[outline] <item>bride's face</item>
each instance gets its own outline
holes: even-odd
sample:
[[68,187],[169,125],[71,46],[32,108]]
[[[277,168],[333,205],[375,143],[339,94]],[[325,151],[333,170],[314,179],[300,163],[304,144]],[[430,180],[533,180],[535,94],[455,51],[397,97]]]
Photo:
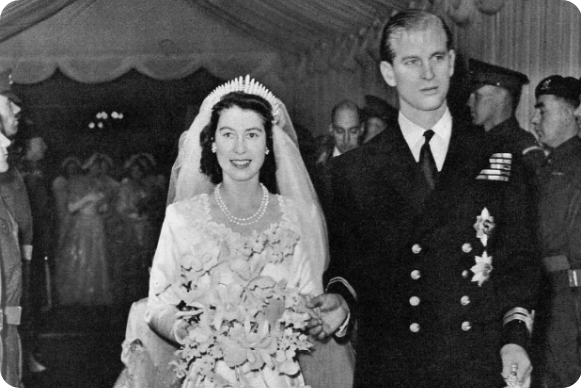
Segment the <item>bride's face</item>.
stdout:
[[262,118],[259,114],[251,110],[244,110],[236,106],[221,111],[215,135],[216,156],[223,172],[223,181],[247,181],[251,179],[259,180],[259,172],[265,160],[266,141],[267,137]]

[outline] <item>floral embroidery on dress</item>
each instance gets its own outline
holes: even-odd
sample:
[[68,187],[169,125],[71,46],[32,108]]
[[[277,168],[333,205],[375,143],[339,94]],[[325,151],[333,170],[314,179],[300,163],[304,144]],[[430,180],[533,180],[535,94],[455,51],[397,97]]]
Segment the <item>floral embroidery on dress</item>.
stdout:
[[[178,300],[179,316],[186,324],[187,336],[182,339],[182,348],[177,352],[179,359],[174,365],[177,376],[189,378],[195,385],[203,381],[216,387],[244,387],[246,383],[240,369],[245,364],[252,370],[270,368],[291,376],[299,372],[296,356],[297,352],[307,350],[312,346],[304,332],[309,316],[305,307],[305,299],[295,287],[288,287],[285,280],[277,281],[270,277],[261,275],[264,268],[270,264],[283,264],[292,259],[300,235],[283,200],[279,197],[282,219],[261,232],[254,232],[249,236],[244,236],[210,219],[208,196],[203,197],[207,219],[198,222],[200,231],[207,236],[192,244],[180,260],[180,281],[169,286]],[[238,382],[228,381],[215,371],[216,361],[223,361],[236,372]]]

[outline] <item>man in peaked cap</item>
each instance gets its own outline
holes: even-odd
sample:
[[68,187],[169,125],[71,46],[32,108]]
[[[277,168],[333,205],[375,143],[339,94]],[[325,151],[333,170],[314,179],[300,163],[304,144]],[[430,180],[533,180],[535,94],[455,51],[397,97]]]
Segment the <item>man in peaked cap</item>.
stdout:
[[[9,162],[0,172],[0,222],[2,226],[0,236],[0,259],[1,263],[0,280],[2,287],[2,297],[0,301],[0,342],[2,346],[0,350],[0,364],[4,380],[13,386],[20,387],[22,372],[22,353],[19,329],[21,313],[22,275],[22,262],[30,259],[32,251],[32,222],[26,189],[21,175]],[[17,100],[16,96],[10,91],[10,71],[0,72],[0,122],[1,138],[8,138],[16,135],[18,122],[16,116],[20,110],[11,100]],[[5,148],[1,151],[6,152]]]
[[14,137],[18,130],[18,121],[21,110],[20,106],[21,101],[18,97],[12,90],[12,79],[11,75],[12,71],[10,69],[0,72],[0,112],[1,122],[5,135],[10,138]]
[[540,247],[544,265],[551,288],[548,312],[542,315],[542,319],[547,321],[547,329],[543,343],[543,351],[546,364],[544,370],[544,386],[550,388],[572,386],[580,376],[580,339],[581,335],[580,322],[581,296],[580,292],[581,244],[581,198],[580,194],[581,172],[581,141],[578,135],[579,128],[576,119],[577,109],[580,105],[580,80],[574,78],[555,75],[543,79],[535,90],[536,100],[535,111],[532,122],[541,142],[551,150],[539,173],[540,185],[540,197],[538,207],[538,226]]
[[364,126],[363,143],[367,142],[386,128],[390,117],[397,116],[398,110],[392,106],[386,101],[374,95],[365,95],[365,105],[363,109],[364,119]]
[[[27,271],[31,263],[33,248],[33,222],[29,198],[23,176],[15,165],[17,161],[14,157],[15,153],[11,151],[10,166],[7,171],[0,173],[0,197],[13,218],[18,228],[18,236],[22,265],[19,265],[19,271],[23,269]],[[0,71],[0,130],[7,138],[14,138],[18,131],[19,120],[21,109],[19,105],[21,101],[12,89],[12,73],[11,69]],[[11,300],[8,311],[11,315],[10,319],[5,313],[4,321],[15,327],[21,324],[21,296],[23,292],[23,276],[17,281],[13,281],[6,291]],[[39,372],[47,369],[37,361],[30,350],[30,341],[25,341],[25,366],[27,372]],[[11,356],[18,364],[22,358],[21,350]],[[27,313],[31,312],[30,306],[25,306]],[[27,339],[30,332],[29,327],[26,331]],[[8,364],[12,358],[7,356]]]
[[546,156],[533,135],[520,127],[515,115],[521,96],[522,86],[529,83],[528,77],[522,73],[474,59],[469,59],[469,66],[471,81],[471,93],[468,103],[471,113],[473,124],[483,127],[490,142],[502,147],[504,152],[512,153],[516,159],[521,159],[525,165],[529,175],[528,182],[533,182],[536,171]]

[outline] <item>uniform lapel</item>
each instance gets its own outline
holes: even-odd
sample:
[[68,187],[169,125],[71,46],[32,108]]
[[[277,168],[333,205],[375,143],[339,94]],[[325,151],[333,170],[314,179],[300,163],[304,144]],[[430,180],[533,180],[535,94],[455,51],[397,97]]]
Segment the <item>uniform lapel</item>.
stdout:
[[402,133],[396,117],[388,126],[388,129],[378,136],[387,133],[378,141],[376,149],[376,155],[369,155],[374,159],[381,162],[381,167],[377,169],[377,181],[379,184],[379,189],[389,189],[393,190],[408,201],[417,212],[421,209],[428,187],[416,161]]

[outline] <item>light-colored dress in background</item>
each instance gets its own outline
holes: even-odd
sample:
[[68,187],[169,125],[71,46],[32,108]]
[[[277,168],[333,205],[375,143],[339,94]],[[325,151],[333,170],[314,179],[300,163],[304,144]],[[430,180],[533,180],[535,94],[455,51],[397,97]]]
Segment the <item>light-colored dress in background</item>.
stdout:
[[[102,214],[104,204],[100,202],[91,202],[81,209],[71,213],[68,230],[64,234],[56,262],[56,281],[59,303],[67,305],[73,304],[88,305],[108,305],[112,303],[107,257],[106,239]],[[68,203],[74,203],[91,193],[98,193],[102,192],[97,181],[87,176],[83,176],[70,181]]]

